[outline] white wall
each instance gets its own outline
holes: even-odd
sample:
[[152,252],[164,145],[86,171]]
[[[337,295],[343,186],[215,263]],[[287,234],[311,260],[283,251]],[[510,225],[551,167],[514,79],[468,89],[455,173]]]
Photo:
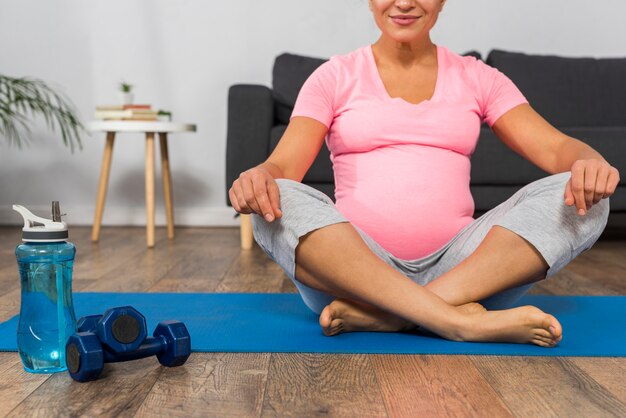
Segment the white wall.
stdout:
[[[31,76],[53,82],[71,98],[85,121],[91,119],[95,105],[116,103],[116,85],[122,78],[135,84],[136,101],[173,111],[176,121],[198,123],[198,133],[170,136],[170,154],[177,225],[233,225],[232,210],[225,206],[224,168],[227,88],[234,83],[257,83],[270,85],[273,58],[284,51],[322,57],[344,53],[376,40],[378,33],[369,14],[366,0],[277,0],[203,1],[57,0],[53,2],[32,0],[0,0],[0,72],[12,76]],[[596,2],[577,0],[538,1],[450,0],[433,35],[434,41],[460,53],[473,48],[485,54],[493,48],[533,53],[547,53],[574,56],[626,56],[626,27],[621,20],[626,13],[626,2],[618,0]],[[13,202],[46,212],[51,200],[59,200],[70,224],[91,224],[104,141],[103,134],[83,135],[83,150],[70,154],[57,135],[48,132],[39,122],[32,131],[32,143],[21,150],[9,146],[0,137],[0,223],[19,223],[19,217],[8,209]],[[145,218],[143,190],[144,142],[141,136],[127,134],[117,137],[103,224],[144,224]],[[164,223],[160,190],[157,186],[157,223]]]

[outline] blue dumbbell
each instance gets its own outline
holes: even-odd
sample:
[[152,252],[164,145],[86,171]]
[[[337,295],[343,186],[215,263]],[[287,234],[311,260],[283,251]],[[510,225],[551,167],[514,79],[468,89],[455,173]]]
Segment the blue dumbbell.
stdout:
[[77,332],[91,332],[95,334],[99,337],[101,343],[106,346],[112,351],[118,353],[134,351],[147,336],[147,329],[145,317],[133,307],[127,306],[122,307],[112,308],[101,315],[91,315],[80,318],[77,323]]
[[[78,332],[70,337],[66,345],[66,361],[69,372],[73,379],[83,382],[97,379],[101,372],[105,363],[128,361],[155,355],[161,364],[168,367],[183,365],[191,353],[191,345],[190,336],[184,324],[178,321],[164,321],[159,323],[155,329],[152,337],[139,339],[145,332],[145,317],[131,307],[124,307],[111,309],[101,316],[97,315],[81,318],[77,324]],[[138,320],[134,321],[124,315]]]
[[147,337],[147,327],[145,317],[139,312],[131,306],[126,306],[108,309],[96,322],[96,316],[92,316],[86,317],[81,328],[86,328],[90,327],[95,323],[95,327],[86,330],[95,333],[103,346],[107,347],[109,351],[120,354],[135,351]]
[[77,332],[85,332],[95,330],[96,325],[102,317],[102,315],[91,315],[89,316],[81,317],[77,322]]

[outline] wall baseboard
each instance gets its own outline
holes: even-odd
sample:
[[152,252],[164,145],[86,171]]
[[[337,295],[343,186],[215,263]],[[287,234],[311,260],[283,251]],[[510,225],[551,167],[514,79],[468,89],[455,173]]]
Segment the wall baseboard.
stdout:
[[[175,226],[239,226],[239,219],[234,217],[236,211],[229,207],[212,207],[178,208],[174,207]],[[146,226],[146,214],[145,207],[105,207],[102,223],[103,226]],[[89,206],[73,207],[62,219],[71,226],[92,226],[95,207]],[[9,206],[0,207],[0,225],[23,225],[22,217]],[[51,218],[50,206],[35,206],[27,208],[36,215],[46,218]],[[164,208],[157,208],[155,218],[156,226],[162,226],[166,224]]]

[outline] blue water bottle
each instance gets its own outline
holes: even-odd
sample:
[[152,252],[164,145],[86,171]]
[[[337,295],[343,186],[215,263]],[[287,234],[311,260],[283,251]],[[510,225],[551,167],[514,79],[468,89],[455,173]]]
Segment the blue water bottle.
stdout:
[[66,223],[62,222],[58,202],[52,202],[52,220],[37,217],[24,207],[13,204],[13,209],[21,214],[24,219],[22,239],[23,243],[17,246],[16,255],[20,273],[21,285],[21,303],[17,337],[18,350],[26,372],[35,373],[52,373],[66,370],[65,353],[65,345],[69,337],[76,332],[76,321],[73,305],[71,285],[75,246],[68,241],[68,229]]

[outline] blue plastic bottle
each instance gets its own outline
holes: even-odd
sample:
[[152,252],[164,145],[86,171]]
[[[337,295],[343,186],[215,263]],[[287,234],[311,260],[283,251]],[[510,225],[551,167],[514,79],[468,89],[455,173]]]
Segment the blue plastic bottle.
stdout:
[[16,248],[16,255],[20,273],[21,285],[21,300],[20,315],[17,333],[17,344],[19,353],[26,371],[34,373],[52,373],[66,370],[65,353],[65,345],[69,337],[76,332],[76,322],[72,297],[72,272],[76,246],[69,242],[67,225],[60,221],[60,214],[58,202],[53,202],[53,221],[35,216],[23,206],[14,205],[13,209],[20,213],[24,219],[23,243]]

